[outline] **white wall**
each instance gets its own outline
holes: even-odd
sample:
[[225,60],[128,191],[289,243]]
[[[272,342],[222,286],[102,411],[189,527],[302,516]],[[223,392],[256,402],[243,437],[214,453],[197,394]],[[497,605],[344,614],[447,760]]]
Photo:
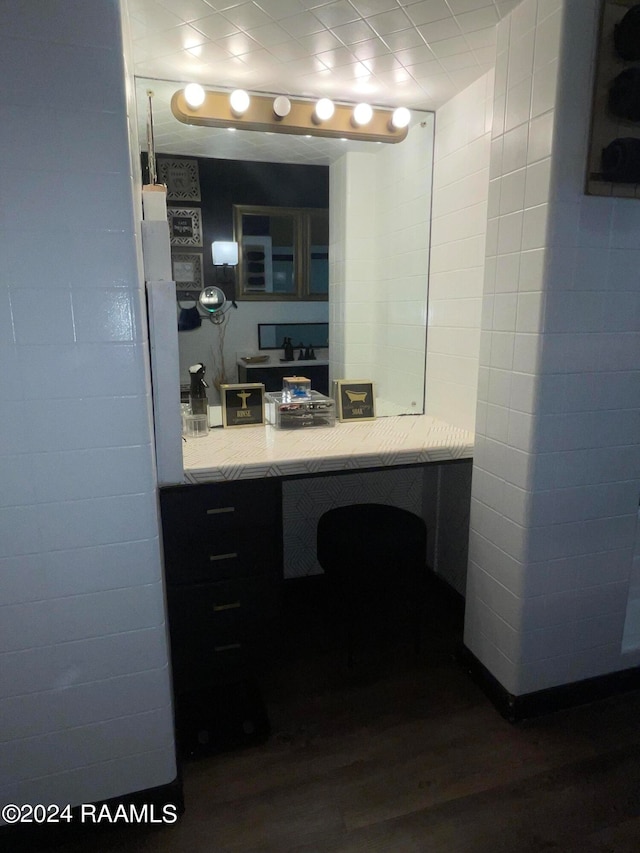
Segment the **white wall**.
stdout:
[[81,803],[168,783],[176,776],[157,518],[146,328],[143,314],[137,250],[138,176],[132,169],[118,0],[47,4],[47,15],[38,0],[9,0],[2,5],[0,121],[0,383],[0,641],[1,799],[5,802]]
[[374,154],[349,153],[330,168],[330,352],[332,378],[375,379],[378,414],[414,413],[423,411],[427,295],[428,283],[433,136],[433,116],[426,113],[424,123],[413,127],[405,140],[398,144],[380,146],[380,151]]
[[438,110],[436,117],[433,190],[432,235],[427,345],[426,392],[426,413],[473,432],[475,427],[481,315],[484,273],[494,75],[492,70]]
[[595,37],[600,3],[595,0],[526,0],[499,25],[490,180],[489,213],[478,397],[477,432],[472,495],[470,552],[465,643],[509,691],[517,695],[638,665],[639,653],[621,654],[629,575],[633,558],[640,474],[640,399],[638,286],[640,210],[636,201],[588,197],[583,194]]

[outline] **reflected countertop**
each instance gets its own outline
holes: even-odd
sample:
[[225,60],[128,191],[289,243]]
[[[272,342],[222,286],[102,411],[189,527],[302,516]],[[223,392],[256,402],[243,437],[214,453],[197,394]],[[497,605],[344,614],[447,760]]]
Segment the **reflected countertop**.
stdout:
[[474,438],[472,433],[427,415],[406,415],[353,423],[338,423],[333,427],[318,427],[296,430],[282,430],[269,426],[210,429],[206,437],[193,438],[183,442],[183,461],[186,482],[195,483],[289,476],[302,476],[319,473],[431,463],[472,458]]
[[296,375],[298,368],[318,366],[325,366],[329,365],[329,360],[321,358],[315,359],[297,359],[286,361],[284,359],[276,358],[261,362],[253,362],[247,363],[243,358],[237,359],[237,364],[248,369],[259,368],[270,368],[274,367],[283,368],[290,368],[292,371],[292,375]]

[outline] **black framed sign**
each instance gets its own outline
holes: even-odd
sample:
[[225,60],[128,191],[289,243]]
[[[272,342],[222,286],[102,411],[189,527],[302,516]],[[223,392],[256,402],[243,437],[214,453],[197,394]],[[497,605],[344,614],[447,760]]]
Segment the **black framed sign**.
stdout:
[[261,383],[242,383],[240,384],[221,384],[220,388],[222,407],[222,415],[223,427],[235,427],[260,425],[265,423],[265,411],[264,400],[265,386]]
[[338,417],[340,421],[375,420],[375,395],[373,382],[366,380],[337,380],[336,385],[336,392],[338,411]]

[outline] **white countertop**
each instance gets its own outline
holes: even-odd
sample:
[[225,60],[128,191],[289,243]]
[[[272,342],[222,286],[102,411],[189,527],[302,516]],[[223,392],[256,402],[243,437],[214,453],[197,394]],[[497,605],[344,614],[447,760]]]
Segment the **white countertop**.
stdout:
[[314,427],[297,430],[280,430],[270,426],[210,429],[207,436],[183,440],[183,458],[185,482],[195,483],[310,474],[343,470],[353,470],[445,461],[472,458],[474,437],[472,433],[426,415],[406,415],[353,423],[338,423],[333,427]]

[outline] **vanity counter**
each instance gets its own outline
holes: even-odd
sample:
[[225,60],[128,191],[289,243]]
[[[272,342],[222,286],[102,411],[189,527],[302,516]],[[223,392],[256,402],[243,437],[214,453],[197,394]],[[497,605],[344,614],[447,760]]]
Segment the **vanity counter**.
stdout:
[[339,423],[334,426],[294,430],[279,430],[269,425],[226,429],[214,428],[204,437],[189,439],[183,442],[184,481],[188,483],[199,483],[288,476],[301,477],[312,474],[441,462],[472,458],[474,434],[432,417],[424,415],[405,415],[355,423]]

